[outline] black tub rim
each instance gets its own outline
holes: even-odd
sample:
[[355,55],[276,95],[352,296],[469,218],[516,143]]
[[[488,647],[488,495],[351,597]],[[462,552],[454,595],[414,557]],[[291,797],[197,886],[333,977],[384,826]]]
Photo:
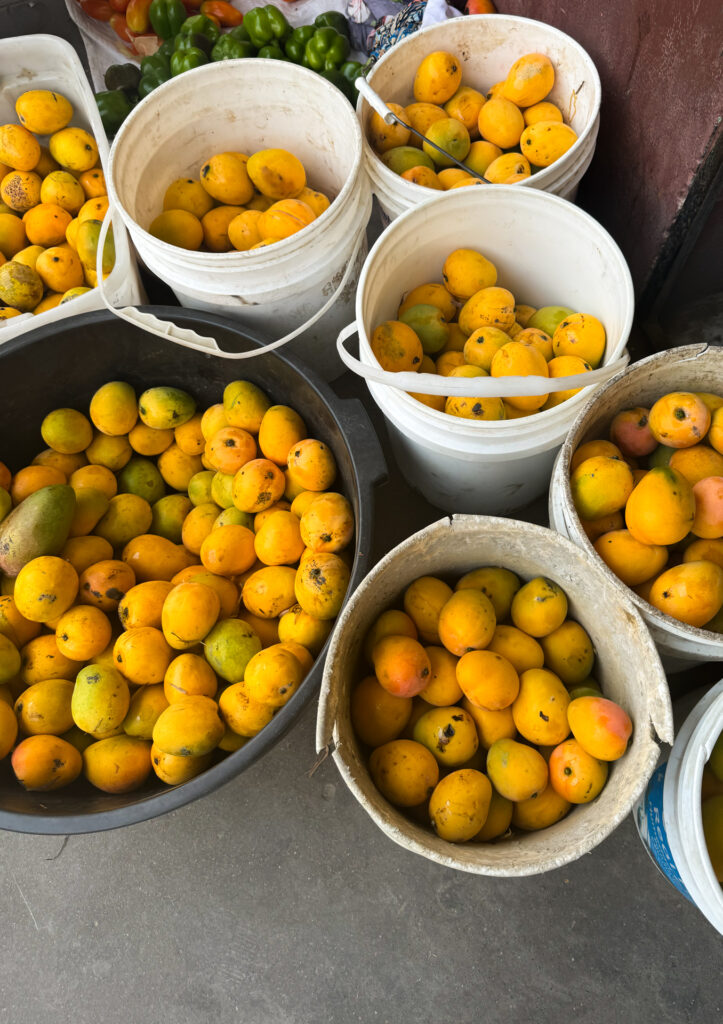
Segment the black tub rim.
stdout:
[[[36,835],[62,835],[95,833],[138,824],[178,809],[228,784],[272,749],[298,721],[307,705],[319,690],[332,631],[297,692],[264,729],[243,746],[186,783],[142,796],[117,808],[84,813],[43,815],[0,809],[0,829]],[[374,488],[386,475],[386,463],[377,434],[362,403],[356,398],[341,398],[307,365],[289,353],[275,351],[264,356],[281,360],[304,378],[318,394],[331,413],[344,443],[351,454],[356,499],[356,549],[344,606],[370,567],[374,512]],[[0,374],[5,359],[15,353],[54,336],[91,325],[121,322],[108,310],[96,310],[30,330],[3,343],[0,336]],[[181,321],[181,326],[207,330],[216,327],[235,334],[245,349],[264,345],[233,320],[216,314],[184,307],[148,305],[139,309],[165,320]],[[234,361],[211,351],[195,353],[202,358],[222,359],[241,374],[245,360]],[[363,433],[365,450],[360,450],[359,441]],[[170,337],[159,341],[175,344]],[[142,332],[141,327],[127,329]],[[179,346],[179,354],[186,350]]]

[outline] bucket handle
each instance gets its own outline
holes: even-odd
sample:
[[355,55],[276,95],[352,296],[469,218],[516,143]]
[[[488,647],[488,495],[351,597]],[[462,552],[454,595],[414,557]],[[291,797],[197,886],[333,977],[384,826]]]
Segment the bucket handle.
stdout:
[[338,354],[346,367],[359,376],[369,381],[391,387],[401,391],[442,396],[494,398],[504,398],[512,394],[516,396],[532,396],[595,385],[606,381],[625,368],[629,361],[629,355],[626,350],[623,355],[611,363],[586,373],[557,378],[548,378],[535,375],[526,376],[484,377],[465,378],[459,377],[441,377],[436,374],[407,371],[391,372],[383,370],[380,366],[367,364],[352,356],[345,347],[345,343],[352,335],[360,333],[356,321],[343,328],[337,339]]
[[214,338],[198,334],[194,330],[180,327],[172,321],[162,320],[154,315],[131,306],[118,308],[113,305],[105,292],[102,265],[104,244],[115,211],[111,203],[102,222],[96,258],[97,289],[106,308],[117,317],[152,334],[166,338],[175,343],[202,352],[211,351],[219,357],[232,360],[253,358],[281,347],[300,335],[319,320],[335,302],[347,284],[366,235],[366,221],[360,227],[349,259],[340,282],[326,302],[309,318],[301,325],[281,338],[257,348],[242,352],[229,352],[222,349]]

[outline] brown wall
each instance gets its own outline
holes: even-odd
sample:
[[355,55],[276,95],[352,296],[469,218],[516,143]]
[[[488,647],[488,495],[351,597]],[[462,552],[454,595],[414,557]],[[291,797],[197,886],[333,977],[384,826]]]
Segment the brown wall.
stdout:
[[630,265],[638,294],[645,288],[668,233],[711,146],[723,112],[723,89],[719,51],[723,34],[723,5],[717,0],[498,0],[499,12],[534,18],[558,27],[580,42],[595,61],[602,81],[601,126],[594,160],[580,187],[578,202],[606,226],[623,250]]

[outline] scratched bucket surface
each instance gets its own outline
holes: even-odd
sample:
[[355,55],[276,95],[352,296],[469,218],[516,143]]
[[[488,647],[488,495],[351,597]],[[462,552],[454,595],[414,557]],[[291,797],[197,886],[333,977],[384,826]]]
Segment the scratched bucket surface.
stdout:
[[[648,631],[629,597],[621,596],[588,554],[552,531],[525,522],[488,517],[456,516],[438,521],[404,541],[376,565],[359,586],[338,619],[327,655],[317,717],[317,749],[321,752],[333,750],[333,758],[347,786],[378,827],[398,845],[447,867],[484,875],[517,876],[542,873],[575,860],[602,842],[625,818],[644,789],[659,759],[659,742],[673,742],[672,712],[666,677]],[[386,801],[372,781],[367,766],[367,755],[355,737],[350,714],[350,696],[354,687],[369,670],[362,653],[366,633],[381,612],[392,607],[401,608],[404,589],[417,577],[430,574],[453,582],[466,572],[482,565],[503,565],[527,580],[541,574],[555,580],[567,593],[571,617],[586,627],[596,650],[595,673],[606,696],[624,706],[634,721],[634,732],[625,756],[612,765],[608,781],[599,797],[589,804],[576,806],[564,820],[539,832],[513,834],[493,843],[448,843],[414,822]]]
[[[343,370],[334,346],[335,335],[352,317],[356,284],[366,251],[365,227],[371,212],[371,191],[362,164],[360,127],[348,99],[333,85],[312,71],[279,61],[246,59],[213,63],[171,79],[138,104],[118,132],[111,150],[108,180],[110,198],[118,208],[140,257],[151,271],[171,286],[182,305],[230,316],[262,340],[273,341],[310,320],[340,285],[347,265],[352,262],[351,273],[334,304],[314,325],[290,343],[291,351],[328,380]],[[198,178],[200,167],[214,154],[236,150],[249,155],[266,148],[284,148],[298,157],[305,167],[308,184],[332,198],[331,207],[302,231],[267,248],[245,252],[216,253],[184,250],[155,238],[146,229],[162,210],[165,191],[172,181],[184,177]]]
[[[515,187],[539,189],[574,201],[579,183],[589,166],[594,154],[600,119],[601,84],[594,62],[580,44],[558,29],[535,20],[508,15],[496,14],[453,18],[413,34],[389,50],[377,63],[369,74],[369,82],[384,100],[405,106],[413,101],[412,86],[417,67],[428,54],[442,50],[456,55],[462,64],[462,83],[485,93],[496,83],[505,78],[509,69],[518,58],[530,52],[542,52],[550,58],[555,68],[555,83],[548,98],[560,107],[566,122],[572,126],[578,137],[572,147],[550,167],[541,169]],[[364,132],[364,161],[374,191],[386,216],[390,220],[430,197],[431,190],[407,181],[389,169],[371,147],[367,136],[372,110],[360,96],[356,110]]]
[[[498,269],[498,285],[511,289],[517,302],[539,306],[560,304],[600,318],[606,329],[607,341],[603,364],[608,364],[624,355],[633,317],[634,297],[629,269],[616,243],[600,224],[573,204],[541,191],[501,185],[491,189],[465,189],[444,193],[396,219],[372,248],[360,278],[355,312],[361,362],[376,365],[370,342],[377,324],[395,318],[403,294],[426,281],[441,281],[444,262],[449,253],[462,246],[480,250]],[[589,387],[557,406],[520,419],[479,421],[451,416],[422,404],[409,395],[387,385],[369,381],[369,391],[385,418],[397,462],[408,483],[419,490],[430,503],[448,512],[510,514],[543,494],[548,487],[555,455],[573,421],[595,386]]]

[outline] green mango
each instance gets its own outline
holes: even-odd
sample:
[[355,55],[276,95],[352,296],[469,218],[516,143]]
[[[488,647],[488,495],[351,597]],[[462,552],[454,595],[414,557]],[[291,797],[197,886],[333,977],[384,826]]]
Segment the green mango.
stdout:
[[196,409],[196,402],[194,398],[184,391],[177,388],[160,386],[149,389],[142,393],[139,399],[139,411],[141,420],[148,426],[155,429],[173,429],[191,419]]
[[[224,509],[233,508],[233,498],[232,491],[234,478],[232,474],[226,474],[219,471],[214,474],[211,485],[211,500]],[[248,525],[246,522],[242,525]]]
[[150,532],[161,536],[175,544],[182,544],[182,528],[184,520],[193,507],[191,500],[183,494],[173,494],[163,497],[152,505],[152,520]]
[[204,653],[207,661],[217,674],[230,683],[239,682],[243,680],[246,667],[251,658],[262,649],[261,640],[251,626],[239,619],[226,619],[216,624],[204,640]]
[[601,697],[602,695],[600,691],[588,686],[580,685],[569,691],[569,695],[571,700],[589,696],[596,697]]
[[75,725],[84,732],[90,734],[97,739],[102,739],[111,735],[120,727],[128,711],[130,703],[130,693],[128,685],[122,674],[114,668],[91,664],[81,669],[77,675],[71,701],[71,713]]
[[568,316],[573,314],[575,311],[567,307],[557,306],[546,306],[538,309],[529,320],[527,324],[527,328],[535,328],[541,330],[546,333],[552,338],[556,329],[560,322]]
[[189,482],[188,489],[188,495],[193,505],[197,506],[211,502],[214,500],[212,496],[212,481],[214,477],[214,470],[202,470],[192,476]]
[[415,147],[407,146],[400,146],[387,151],[382,157],[382,162],[394,172],[399,175],[414,167],[423,166],[435,171],[435,166],[431,157],[425,152]]
[[418,304],[411,307],[399,316],[399,320],[411,327],[420,339],[424,353],[428,355],[433,355],[441,350],[449,340],[449,325],[445,322],[442,311],[438,307],[428,304]]
[[136,456],[131,458],[118,475],[118,493],[131,493],[143,498],[151,504],[160,500],[165,494],[165,483],[154,462],[150,459],[140,456]]
[[670,460],[676,449],[660,444],[656,448],[648,457],[648,464],[649,468],[664,468],[669,466]]
[[15,577],[26,563],[39,556],[59,554],[68,537],[76,505],[75,493],[71,487],[65,484],[55,484],[40,489],[31,494],[0,522],[0,570],[10,577]]
[[5,519],[5,518],[12,509],[12,500],[10,495],[6,489],[0,486],[0,522]]
[[[76,240],[76,248],[79,257],[84,266],[94,271],[96,267],[96,260],[102,222],[94,219],[89,219],[84,221],[79,225]],[[102,269],[104,276],[110,274],[115,264],[115,249],[112,226],[110,227],[107,234],[103,249]]]
[[254,515],[237,509],[232,506],[224,509],[218,516],[213,525],[214,529],[227,525],[242,525],[249,529],[253,530]]

